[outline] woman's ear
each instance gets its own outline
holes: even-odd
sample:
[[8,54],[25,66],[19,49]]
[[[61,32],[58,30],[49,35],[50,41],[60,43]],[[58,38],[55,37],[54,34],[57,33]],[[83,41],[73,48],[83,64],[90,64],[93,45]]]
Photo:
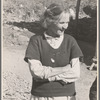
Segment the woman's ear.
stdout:
[[47,23],[45,19],[42,24],[42,25],[46,30],[47,28]]

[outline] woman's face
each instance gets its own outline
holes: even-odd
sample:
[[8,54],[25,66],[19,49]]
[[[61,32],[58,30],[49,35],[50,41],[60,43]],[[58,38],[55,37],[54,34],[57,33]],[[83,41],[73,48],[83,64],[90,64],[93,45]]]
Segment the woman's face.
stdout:
[[48,34],[54,37],[58,37],[62,35],[63,34],[64,34],[65,29],[69,28],[68,27],[69,19],[69,14],[67,13],[62,13],[60,17],[59,21],[55,22],[56,23],[52,22],[48,27]]
[[57,34],[62,35],[64,33],[65,29],[69,28],[68,27],[69,19],[69,14],[67,13],[63,13],[61,17],[57,23],[55,25],[58,27]]

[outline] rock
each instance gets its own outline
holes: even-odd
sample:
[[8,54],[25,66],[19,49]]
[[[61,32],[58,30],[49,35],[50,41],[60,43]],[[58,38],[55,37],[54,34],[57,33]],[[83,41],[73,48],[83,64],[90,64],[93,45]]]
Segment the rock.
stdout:
[[29,40],[29,38],[27,36],[19,35],[17,39],[18,44],[21,45],[27,45],[27,44]]
[[27,31],[29,30],[25,28],[22,30]]
[[18,31],[21,30],[17,27],[15,26],[11,28],[14,30]]

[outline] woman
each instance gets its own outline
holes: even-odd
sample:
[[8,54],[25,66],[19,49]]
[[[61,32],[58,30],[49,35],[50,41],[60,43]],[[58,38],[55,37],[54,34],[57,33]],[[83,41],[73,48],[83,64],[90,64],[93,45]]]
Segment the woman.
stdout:
[[45,31],[43,34],[39,35],[35,35],[31,37],[27,48],[25,57],[25,61],[28,62],[29,66],[33,79],[31,94],[31,99],[29,100],[75,100],[76,91],[75,90],[75,82],[80,76],[80,66],[79,57],[83,55],[76,41],[72,36],[65,34],[64,33],[65,29],[67,29],[71,16],[72,18],[70,11],[72,10],[66,11],[64,11],[59,5],[55,4],[51,4],[46,10],[41,20],[41,23],[45,30]]

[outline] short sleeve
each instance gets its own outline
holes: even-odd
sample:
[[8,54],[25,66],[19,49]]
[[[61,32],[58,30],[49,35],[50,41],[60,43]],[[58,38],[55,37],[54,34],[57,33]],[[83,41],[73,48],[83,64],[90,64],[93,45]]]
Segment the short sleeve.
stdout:
[[72,42],[71,51],[71,57],[70,55],[71,59],[78,57],[82,57],[83,55],[83,54],[79,46],[74,38],[72,38]]
[[33,37],[35,36],[32,36],[29,41],[28,47],[27,47],[24,60],[27,62],[28,62],[28,59],[33,59],[40,60],[40,58],[39,47],[38,42],[36,38]]

